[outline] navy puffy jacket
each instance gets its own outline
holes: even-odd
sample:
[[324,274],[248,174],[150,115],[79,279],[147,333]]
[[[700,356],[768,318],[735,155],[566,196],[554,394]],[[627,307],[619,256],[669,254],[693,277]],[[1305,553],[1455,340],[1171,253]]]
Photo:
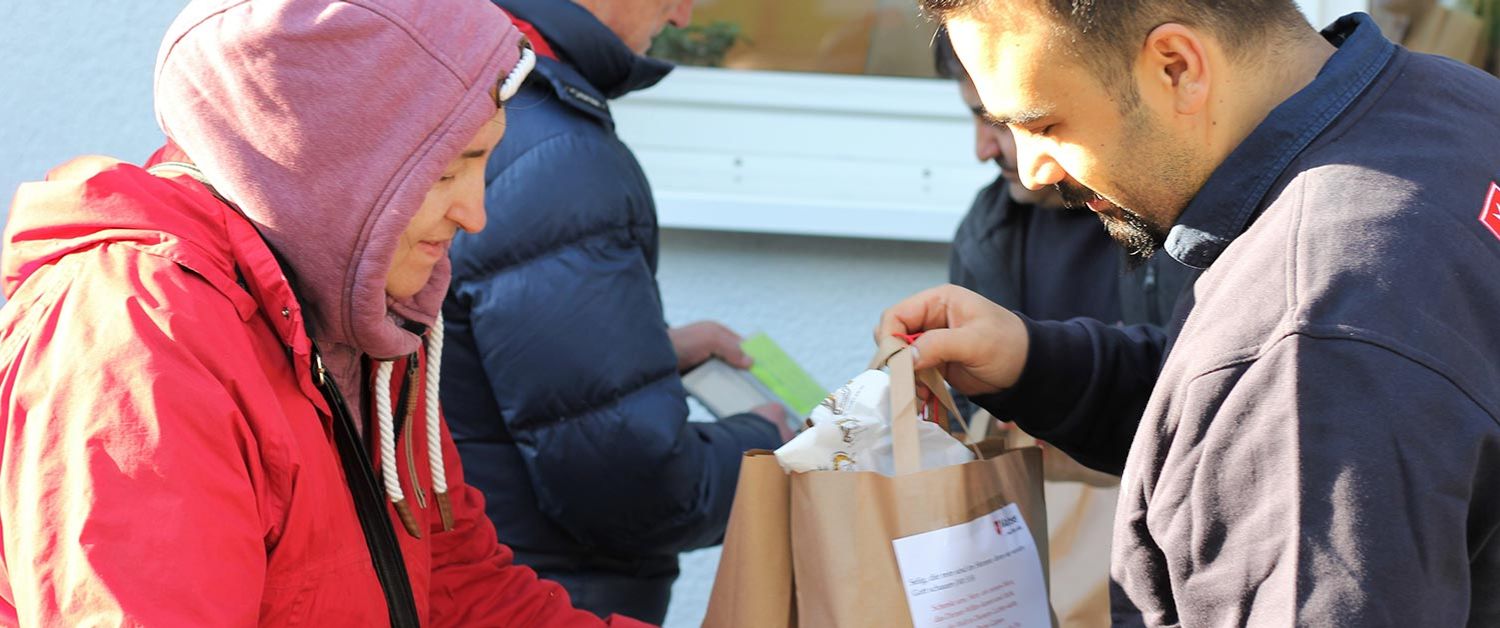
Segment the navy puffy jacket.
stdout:
[[470,483],[486,493],[488,514],[519,560],[543,571],[603,571],[643,576],[675,574],[678,552],[719,543],[727,522],[742,450],[777,446],[774,426],[748,415],[712,423],[691,423],[655,280],[659,233],[649,184],[632,154],[615,135],[607,100],[660,81],[671,66],[635,55],[595,19],[572,2],[503,0],[502,7],[533,24],[564,62],[542,57],[532,78],[507,105],[508,131],[487,166],[487,227],[478,235],[459,234],[452,249],[454,277],[447,304],[442,401]]

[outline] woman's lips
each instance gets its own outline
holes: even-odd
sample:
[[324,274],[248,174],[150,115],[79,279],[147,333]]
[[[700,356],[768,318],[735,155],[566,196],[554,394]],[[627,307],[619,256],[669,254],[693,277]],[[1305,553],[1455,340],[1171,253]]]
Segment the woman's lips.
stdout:
[[423,240],[418,243],[417,248],[427,255],[435,258],[446,255],[450,241],[448,240]]

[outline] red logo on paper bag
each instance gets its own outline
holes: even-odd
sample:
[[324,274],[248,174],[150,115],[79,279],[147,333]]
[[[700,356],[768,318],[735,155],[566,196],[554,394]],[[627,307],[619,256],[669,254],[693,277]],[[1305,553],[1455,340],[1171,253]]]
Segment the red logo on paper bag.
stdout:
[[1492,182],[1479,218],[1481,223],[1487,227],[1493,235],[1500,239],[1500,183]]

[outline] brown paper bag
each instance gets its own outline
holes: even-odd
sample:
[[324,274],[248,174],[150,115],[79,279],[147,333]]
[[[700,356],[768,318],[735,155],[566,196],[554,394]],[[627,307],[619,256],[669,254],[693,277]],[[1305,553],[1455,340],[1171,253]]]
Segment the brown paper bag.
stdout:
[[793,578],[790,525],[790,480],[770,451],[757,450],[746,453],[743,459],[717,573],[703,627],[741,627],[790,628],[797,626],[796,608],[793,599]]
[[1385,36],[1392,41],[1401,42],[1407,37],[1413,23],[1436,4],[1437,0],[1373,0],[1370,4],[1369,12]]
[[1442,55],[1466,63],[1474,62],[1482,46],[1487,51],[1484,28],[1486,23],[1471,12],[1439,6],[1429,9],[1414,22],[1404,44],[1409,49],[1414,51]]
[[1049,520],[1049,562],[1052,586],[1050,590],[1052,605],[1061,626],[1065,628],[1103,628],[1111,625],[1109,558],[1118,489],[1097,487],[1073,482],[1049,482],[1044,483]]
[[[776,479],[779,468],[771,457],[747,455],[731,519],[704,626],[797,626],[818,627],[911,626],[911,614],[892,542],[896,539],[968,523],[1013,503],[1020,512],[1039,558],[1043,588],[1047,587],[1047,528],[1039,450],[1033,448],[1004,452],[987,459],[918,473],[916,380],[919,376],[957,419],[961,420],[935,371],[913,374],[911,356],[902,344],[886,343],[875,364],[890,364],[893,450],[898,476],[888,477],[872,472],[809,472]],[[780,506],[778,484],[789,486],[789,510]],[[792,567],[789,579],[782,570],[788,548]],[[794,602],[783,602],[789,584]],[[783,548],[782,533],[791,541]]]
[[[1075,482],[1098,488],[1114,488],[1119,486],[1120,477],[1091,469],[1073,459],[1059,449],[1044,444],[1014,425],[1000,423],[985,411],[979,410],[969,422],[975,426],[971,439],[983,450],[999,451],[1032,447],[1042,448],[1043,478],[1046,482]],[[987,423],[997,427],[991,427],[986,430],[978,427]]]
[[[1049,527],[1050,599],[1060,625],[1066,628],[1106,628],[1111,622],[1109,595],[1109,561],[1113,519],[1120,478],[1086,468],[1056,448],[1042,448],[1045,498]],[[1000,423],[986,411],[979,410],[969,420],[968,438],[982,450],[1001,451],[1036,445],[1037,441],[1018,427]]]

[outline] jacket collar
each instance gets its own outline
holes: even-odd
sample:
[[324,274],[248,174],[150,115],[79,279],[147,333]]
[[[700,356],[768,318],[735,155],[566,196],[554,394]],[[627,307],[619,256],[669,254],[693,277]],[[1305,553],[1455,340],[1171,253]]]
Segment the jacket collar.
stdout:
[[1361,96],[1394,55],[1396,46],[1383,37],[1373,20],[1362,12],[1345,16],[1323,31],[1323,36],[1338,49],[1311,84],[1278,106],[1219,166],[1189,204],[1169,234],[1164,248],[1173,258],[1190,267],[1204,269],[1210,266],[1237,236],[1244,232],[1267,202],[1267,196],[1295,158]]
[[[242,320],[248,322],[258,311],[284,344],[292,361],[299,389],[325,417],[332,417],[332,410],[314,383],[312,338],[308,334],[306,314],[281,261],[250,220],[209,185],[194,165],[159,162],[148,173],[180,187],[183,199],[193,199],[199,208],[205,209],[205,218],[224,229],[219,235],[228,246],[234,274],[232,282],[227,275],[198,274],[235,302]],[[152,157],[154,162],[159,156],[172,154],[176,147],[169,144]]]
[[577,106],[602,110],[608,116],[606,101],[655,84],[667,75],[674,66],[670,63],[636,54],[623,41],[586,9],[571,1],[549,0],[493,0],[505,11],[533,25],[557,54],[560,65],[569,66],[570,72],[544,62],[539,64],[539,69],[564,99]]

